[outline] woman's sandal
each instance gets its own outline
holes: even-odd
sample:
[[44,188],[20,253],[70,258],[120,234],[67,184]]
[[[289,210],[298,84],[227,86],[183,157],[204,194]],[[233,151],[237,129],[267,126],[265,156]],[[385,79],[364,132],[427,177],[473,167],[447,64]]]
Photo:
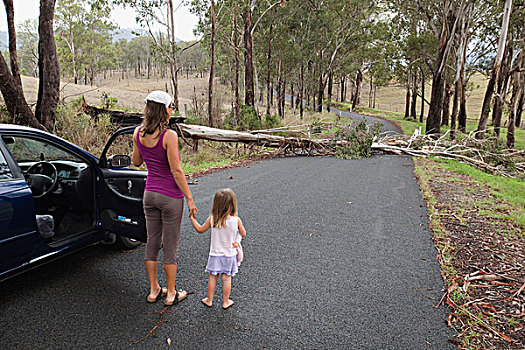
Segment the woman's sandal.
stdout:
[[[167,299],[164,303],[165,306],[171,306],[178,303],[187,298],[188,295],[192,293],[191,292],[187,292],[181,289],[182,290],[176,290],[176,293],[175,298],[172,302],[168,302]],[[182,296],[180,295],[183,293],[184,293]]]
[[167,294],[167,289],[165,289],[162,287],[160,287],[160,289],[158,293],[154,299],[150,298],[148,294],[147,301],[149,303],[155,303],[159,300],[164,296]]

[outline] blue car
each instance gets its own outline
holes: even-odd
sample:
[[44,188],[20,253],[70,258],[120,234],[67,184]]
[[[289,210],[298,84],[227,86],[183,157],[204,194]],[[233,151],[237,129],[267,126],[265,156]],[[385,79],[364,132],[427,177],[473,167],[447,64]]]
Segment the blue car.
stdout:
[[[119,136],[133,134],[134,126],[119,129],[109,140],[99,158],[71,143],[54,135],[37,129],[14,125],[0,124],[0,282],[38,265],[55,259],[82,248],[101,242],[116,242],[129,248],[146,241],[145,221],[142,206],[142,200],[147,172],[126,168],[132,163],[129,155],[115,155],[107,158],[108,149]],[[129,142],[120,148],[130,151]]]

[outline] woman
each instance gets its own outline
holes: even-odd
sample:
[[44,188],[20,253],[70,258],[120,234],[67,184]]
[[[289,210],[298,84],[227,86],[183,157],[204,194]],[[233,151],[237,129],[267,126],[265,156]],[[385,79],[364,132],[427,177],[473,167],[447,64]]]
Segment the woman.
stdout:
[[[150,287],[150,291],[146,301],[152,303],[158,301],[161,297],[166,296],[164,305],[169,306],[186,298],[187,292],[183,290],[176,291],[175,284],[177,269],[178,245],[181,233],[181,222],[185,196],[190,217],[197,215],[197,209],[180,163],[177,134],[172,130],[168,129],[168,122],[173,110],[173,105],[169,94],[162,91],[153,91],[146,98],[143,124],[135,129],[133,137],[133,148],[132,161],[135,166],[140,166],[144,161],[148,169],[143,204],[146,221],[147,235],[147,241],[145,255],[145,265]],[[161,246],[163,250],[163,266],[166,277],[167,289],[160,287],[157,278],[158,256]]]

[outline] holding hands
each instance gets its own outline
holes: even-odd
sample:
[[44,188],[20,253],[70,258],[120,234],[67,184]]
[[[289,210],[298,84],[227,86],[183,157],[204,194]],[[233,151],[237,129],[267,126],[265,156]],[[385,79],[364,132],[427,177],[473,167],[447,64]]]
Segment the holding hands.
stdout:
[[197,219],[196,218],[196,217],[198,210],[194,201],[193,198],[187,198],[187,203],[189,211],[189,218]]

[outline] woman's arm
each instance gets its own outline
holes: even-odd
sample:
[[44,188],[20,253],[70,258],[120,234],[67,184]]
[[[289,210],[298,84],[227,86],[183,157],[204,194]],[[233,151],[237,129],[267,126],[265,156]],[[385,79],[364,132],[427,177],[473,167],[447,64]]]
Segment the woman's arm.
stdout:
[[183,193],[186,199],[189,211],[189,217],[196,217],[197,212],[197,208],[194,202],[194,200],[188,185],[187,182],[186,177],[183,171],[180,163],[180,159],[178,147],[178,137],[176,133],[172,130],[168,130],[165,135],[164,139],[164,143],[171,171],[174,177],[176,183],[179,188]]
[[209,216],[206,221],[203,225],[201,225],[199,224],[195,218],[196,217],[190,216],[190,219],[195,229],[198,233],[203,233],[207,231],[211,226],[211,220]]
[[246,236],[246,231],[240,218],[238,218],[238,229],[241,236],[244,237]]
[[133,151],[131,159],[133,164],[134,165],[138,167],[144,163],[137,145],[136,140],[138,136],[138,132],[140,127],[137,127],[134,132],[133,137]]

